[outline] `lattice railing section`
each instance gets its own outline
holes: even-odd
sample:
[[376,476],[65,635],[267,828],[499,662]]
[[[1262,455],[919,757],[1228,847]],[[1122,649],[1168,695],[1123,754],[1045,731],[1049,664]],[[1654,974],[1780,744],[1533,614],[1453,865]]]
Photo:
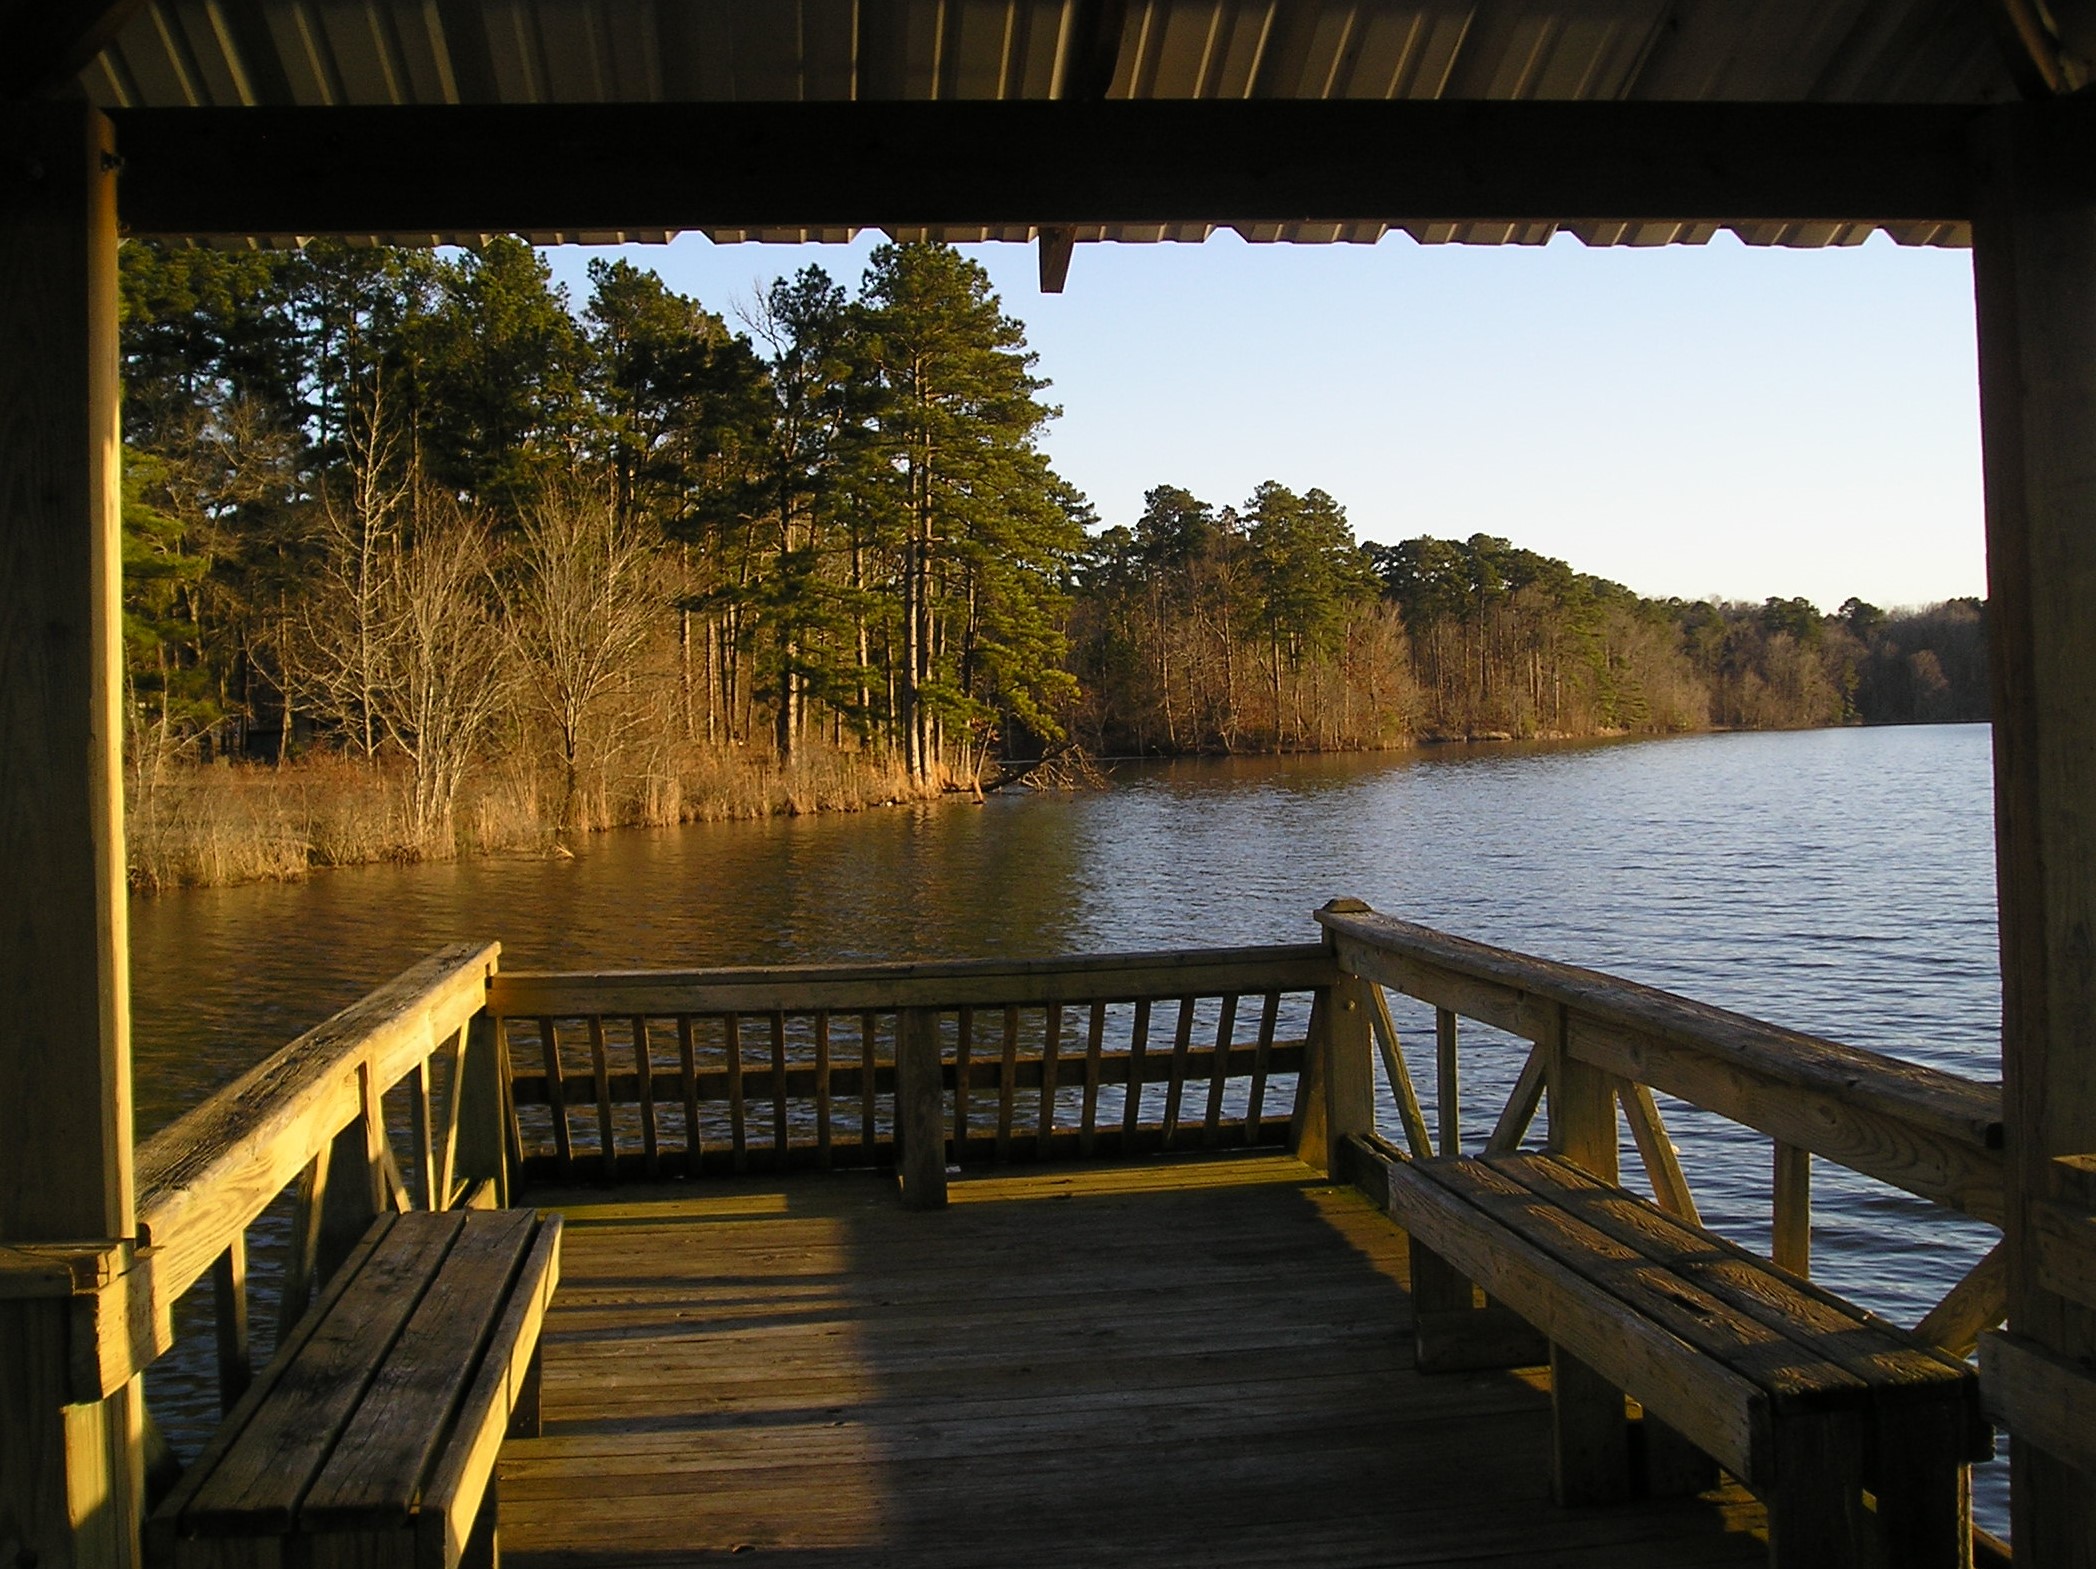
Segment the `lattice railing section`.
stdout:
[[949,1160],[968,1164],[1287,1144],[1317,991],[1333,976],[1329,954],[1314,946],[1010,963],[971,963],[826,970],[619,975],[498,975],[489,1002],[510,1066],[512,1152],[525,1178],[641,1178],[881,1164],[895,1159],[904,1024],[937,1041],[939,1124]]

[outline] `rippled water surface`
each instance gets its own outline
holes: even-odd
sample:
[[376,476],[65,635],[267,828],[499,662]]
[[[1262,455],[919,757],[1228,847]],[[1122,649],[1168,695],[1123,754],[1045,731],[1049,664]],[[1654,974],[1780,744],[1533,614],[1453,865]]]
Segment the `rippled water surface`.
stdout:
[[[571,861],[514,860],[331,872],[301,884],[182,893],[135,901],[132,922],[140,1129],[154,1126],[438,943],[498,938],[506,968],[612,968],[1045,953],[1311,940],[1311,909],[1338,894],[1459,934],[1619,973],[1780,1023],[1983,1079],[1998,1078],[1999,1022],[1988,730],[1973,726],[1722,735],[1586,746],[1433,750],[1363,757],[1207,762],[1125,769],[1109,790],[602,836]],[[1817,1164],[1814,1269],[1838,1290],[1911,1324],[1993,1238],[1910,1197]],[[1752,1243],[1767,1236],[1768,1142],[1682,1107],[1667,1108],[1707,1222]],[[1515,1044],[1477,1031],[1465,1056],[1467,1125],[1487,1127],[1519,1061]],[[1999,1482],[1982,1479],[1983,1516],[1999,1521]]]

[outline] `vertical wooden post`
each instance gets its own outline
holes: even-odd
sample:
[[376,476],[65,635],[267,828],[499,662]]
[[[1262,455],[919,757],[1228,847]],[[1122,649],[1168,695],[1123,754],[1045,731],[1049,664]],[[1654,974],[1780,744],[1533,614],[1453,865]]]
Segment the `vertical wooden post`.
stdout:
[[[107,120],[86,103],[0,105],[0,862],[14,891],[0,920],[0,1243],[127,1238],[134,1232],[125,876],[121,796],[119,444],[114,140]],[[137,1381],[98,1404],[62,1407],[66,1315],[56,1303],[9,1302],[0,1308],[0,1561],[59,1566],[136,1562],[141,1498],[143,1410]]]
[[1338,1172],[1346,1136],[1374,1132],[1374,1052],[1366,983],[1344,974],[1336,982],[1315,992],[1307,1034],[1305,1067],[1298,1085],[1294,1124],[1296,1156],[1307,1165],[1329,1174]]
[[493,1017],[484,1011],[474,1016],[467,1027],[465,1049],[457,1069],[458,1079],[453,1092],[458,1099],[456,1176],[469,1187],[484,1179],[492,1181],[496,1207],[509,1207],[511,1177],[507,1158],[509,1106],[509,1072],[505,1037]]
[[936,1011],[926,1008],[910,1008],[899,1014],[896,1053],[896,1129],[901,1197],[906,1208],[921,1209],[943,1208],[947,1201],[945,1118]]
[[[2005,1236],[2009,1323],[2015,1332],[2072,1361],[2096,1357],[2096,1311],[2047,1286],[2031,1232],[2034,1208],[2055,1198],[2052,1158],[2096,1149],[2096,863],[2096,191],[2086,156],[2087,105],[2068,102],[2007,107],[1991,112],[1974,237],[1988,559],[1998,887],[2004,1016],[2003,1069],[2007,1143]],[[2096,1565],[2096,1488],[2062,1459],[2011,1436],[2012,1533],[2019,1565]]]
[[[1315,992],[1306,1037],[1305,1066],[1298,1080],[1291,1130],[1297,1159],[1328,1174],[1338,1174],[1344,1140],[1348,1135],[1374,1133],[1374,1049],[1367,983],[1339,969],[1335,937],[1326,929],[1322,940],[1332,962],[1336,980]],[[1371,908],[1360,900],[1338,897],[1322,907],[1326,912],[1359,913]]]
[[[1628,1496],[1631,1488],[1630,1431],[1624,1393],[1554,1342],[1551,1347],[1554,1436],[1554,1495],[1561,1505],[1613,1502]],[[1566,1012],[1559,1007],[1538,1043],[1545,1055],[1549,1105],[1548,1142],[1550,1151],[1613,1183],[1619,1177],[1619,1144],[1613,1083],[1604,1071],[1571,1057]]]
[[229,1412],[252,1383],[252,1371],[246,1240],[242,1231],[214,1264],[212,1274],[221,1411]]
[[1458,1017],[1451,1009],[1436,1008],[1437,1116],[1439,1131],[1439,1154],[1444,1158],[1458,1157],[1462,1153],[1461,1130]]
[[1810,1275],[1811,1227],[1811,1171],[1809,1150],[1777,1140],[1774,1146],[1771,1261],[1799,1276]]

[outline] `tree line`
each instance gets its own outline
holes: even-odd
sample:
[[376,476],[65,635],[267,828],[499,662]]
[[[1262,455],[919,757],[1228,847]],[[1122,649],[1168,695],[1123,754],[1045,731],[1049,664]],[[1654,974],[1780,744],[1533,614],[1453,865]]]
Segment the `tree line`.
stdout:
[[442,852],[472,781],[521,770],[557,829],[689,815],[693,773],[728,755],[791,771],[815,751],[925,790],[979,777],[989,760],[1073,742],[1099,754],[1374,747],[1416,737],[1529,736],[1984,717],[1983,607],[1969,600],[1892,615],[1852,600],[1830,616],[1803,602],[1660,602],[1492,537],[1362,542],[1335,497],[1270,481],[1233,507],[1160,485],[1133,522],[1104,528],[1040,449],[1053,409],[1034,356],[978,265],[944,245],[883,245],[852,290],[815,266],[774,281],[729,318],[625,261],[592,261],[586,299],[571,300],[530,246],[502,238],[456,254],[323,243],[285,254],[123,247],[126,675],[133,791],[145,796],[186,762],[336,758],[399,791],[405,853]]
[[1269,481],[1240,507],[1214,506],[1175,486],[1152,489],[1136,522],[1097,533],[1080,563],[1072,633],[1081,694],[1071,722],[1100,751],[1290,750],[1377,746],[1407,739],[1482,739],[1983,719],[1988,715],[1984,607],[1974,599],[1891,613],[1852,598],[1829,616],[1800,598],[1754,604],[1651,598],[1487,534],[1460,541],[1421,535],[1392,545],[1357,541],[1341,505],[1319,488],[1300,494]]

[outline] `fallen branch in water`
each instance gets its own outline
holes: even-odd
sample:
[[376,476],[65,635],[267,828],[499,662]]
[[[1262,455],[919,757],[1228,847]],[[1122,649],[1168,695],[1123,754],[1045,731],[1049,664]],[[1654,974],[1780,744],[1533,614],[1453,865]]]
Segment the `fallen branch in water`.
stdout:
[[984,782],[981,788],[987,793],[1021,787],[1039,789],[1075,790],[1104,788],[1108,782],[1107,776],[1084,750],[1072,742],[1047,751],[1040,759],[1007,766],[993,779]]

